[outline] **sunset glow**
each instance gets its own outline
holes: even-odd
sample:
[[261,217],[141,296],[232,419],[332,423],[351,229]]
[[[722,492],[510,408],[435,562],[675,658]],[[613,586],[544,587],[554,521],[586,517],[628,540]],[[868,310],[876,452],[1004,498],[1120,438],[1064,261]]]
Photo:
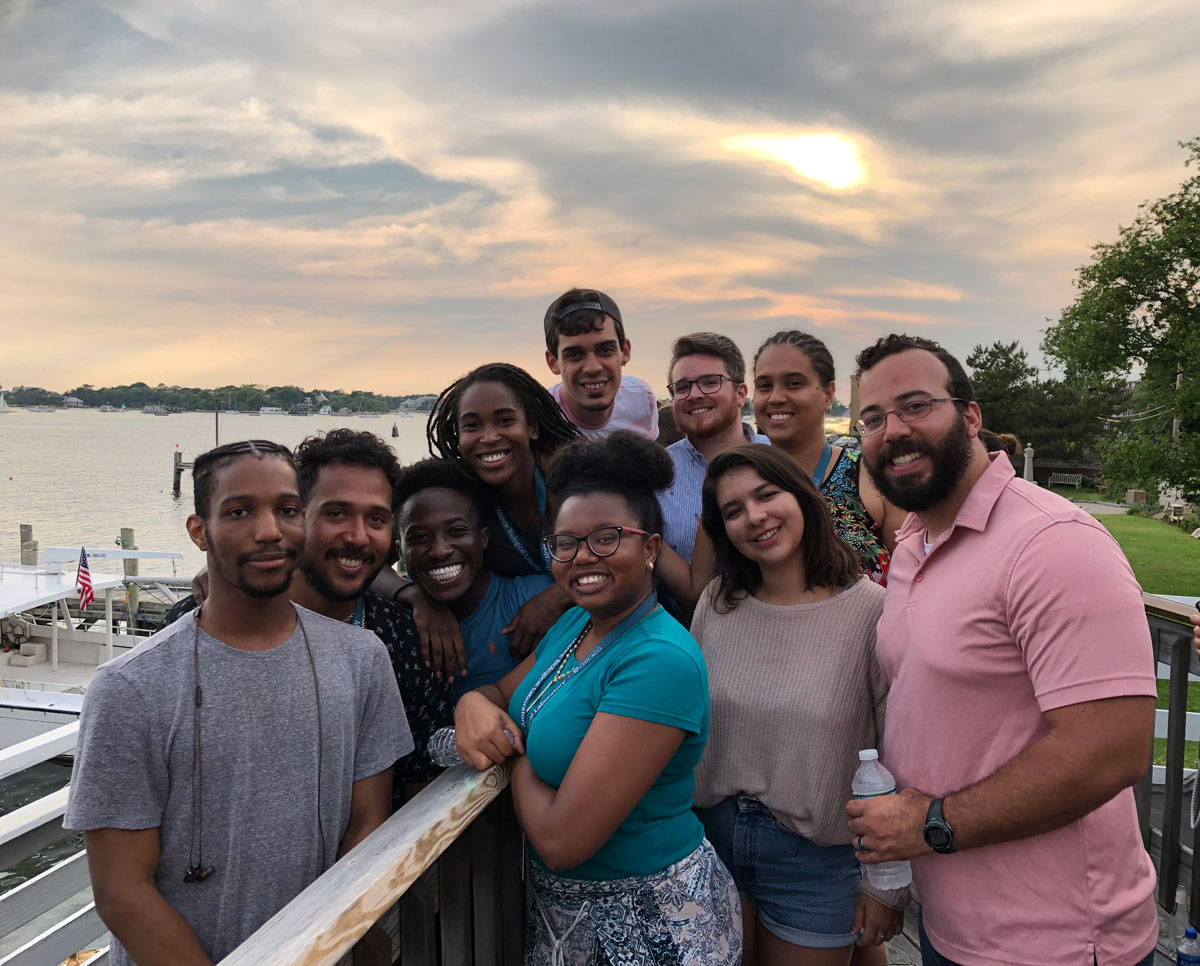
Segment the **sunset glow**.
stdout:
[[866,172],[856,142],[852,139],[836,133],[821,133],[790,136],[778,135],[745,135],[726,139],[725,146],[729,149],[786,165],[802,177],[819,182],[830,188],[842,190],[856,186],[865,180]]

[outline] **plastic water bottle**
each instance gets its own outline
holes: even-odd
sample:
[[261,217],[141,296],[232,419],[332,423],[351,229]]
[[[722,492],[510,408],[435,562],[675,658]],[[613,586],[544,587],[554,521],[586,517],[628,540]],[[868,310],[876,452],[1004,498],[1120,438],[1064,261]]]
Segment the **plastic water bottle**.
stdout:
[[[859,752],[860,765],[852,781],[852,792],[858,800],[897,793],[895,778],[879,761],[877,749],[864,749]],[[866,865],[868,881],[878,889],[895,889],[907,886],[912,882],[911,866],[907,860]]]
[[1189,919],[1188,912],[1188,890],[1181,885],[1177,890],[1175,901],[1176,906],[1172,919],[1171,946],[1177,946],[1184,938]]
[[1178,945],[1176,955],[1176,966],[1200,966],[1200,939],[1195,928],[1188,926],[1185,931],[1183,941]]
[[431,736],[428,745],[428,753],[434,764],[445,767],[462,764],[463,760],[457,751],[455,731],[455,727],[443,727],[434,732]]
[[[431,736],[427,748],[428,754],[433,763],[443,768],[465,763],[457,750],[455,727],[443,727],[434,732]],[[506,729],[504,733],[510,742],[515,743],[513,735]]]

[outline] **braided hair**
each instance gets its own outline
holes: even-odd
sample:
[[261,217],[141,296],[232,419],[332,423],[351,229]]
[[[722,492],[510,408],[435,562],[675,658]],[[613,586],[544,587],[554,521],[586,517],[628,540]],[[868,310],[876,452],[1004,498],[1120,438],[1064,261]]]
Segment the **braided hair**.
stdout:
[[761,353],[769,347],[777,345],[788,345],[803,353],[808,359],[820,381],[821,389],[835,381],[835,370],[832,356],[824,342],[811,334],[796,330],[783,330],[769,337],[758,349],[754,358],[755,370]]
[[427,422],[426,435],[430,455],[454,460],[465,467],[459,447],[458,412],[462,398],[468,388],[479,383],[488,382],[499,383],[510,390],[522,408],[527,422],[538,428],[538,438],[530,441],[535,459],[540,463],[554,454],[562,445],[580,438],[579,430],[565,417],[552,395],[524,369],[505,363],[489,363],[474,369],[444,389],[435,402]]

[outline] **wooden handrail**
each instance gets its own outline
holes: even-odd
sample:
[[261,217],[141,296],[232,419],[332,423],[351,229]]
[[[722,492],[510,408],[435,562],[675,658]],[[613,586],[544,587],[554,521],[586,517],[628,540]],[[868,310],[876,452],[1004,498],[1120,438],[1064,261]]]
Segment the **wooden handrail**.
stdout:
[[462,764],[446,771],[293,900],[221,962],[221,966],[332,966],[472,823],[509,783],[508,766],[497,766],[482,774]]
[[1143,593],[1144,605],[1147,614],[1171,621],[1186,624],[1190,624],[1190,617],[1197,612],[1193,606],[1147,593]]

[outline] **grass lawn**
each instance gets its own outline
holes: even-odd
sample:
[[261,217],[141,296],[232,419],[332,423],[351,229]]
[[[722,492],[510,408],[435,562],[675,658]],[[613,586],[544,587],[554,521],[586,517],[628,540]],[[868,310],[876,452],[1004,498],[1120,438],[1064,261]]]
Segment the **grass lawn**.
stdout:
[[1069,499],[1077,499],[1091,501],[1109,501],[1110,498],[1098,490],[1069,487],[1050,487],[1050,491]]
[[[1200,540],[1195,540],[1181,529],[1157,520],[1117,514],[1096,517],[1121,545],[1139,582],[1147,592],[1182,595],[1200,595]],[[1200,755],[1200,742],[1185,742],[1185,767],[1197,768]],[[1193,683],[1189,688],[1187,711],[1200,712],[1200,683]],[[1166,739],[1156,738],[1154,742],[1154,760],[1156,764],[1165,765]],[[1159,680],[1157,708],[1168,708],[1168,681]]]
[[1180,528],[1152,519],[1116,514],[1096,517],[1121,545],[1143,590],[1149,593],[1184,595],[1200,595],[1200,541],[1192,538]]
[[[1185,741],[1185,750],[1184,763],[1185,767],[1197,768],[1200,757],[1200,742]],[[1189,687],[1187,706],[1187,712],[1200,712],[1200,684],[1194,683]],[[1158,695],[1156,707],[1163,709],[1168,708],[1169,686],[1169,681],[1160,679],[1157,683]],[[1165,765],[1166,761],[1166,747],[1167,743],[1165,738],[1154,738],[1154,764]]]

